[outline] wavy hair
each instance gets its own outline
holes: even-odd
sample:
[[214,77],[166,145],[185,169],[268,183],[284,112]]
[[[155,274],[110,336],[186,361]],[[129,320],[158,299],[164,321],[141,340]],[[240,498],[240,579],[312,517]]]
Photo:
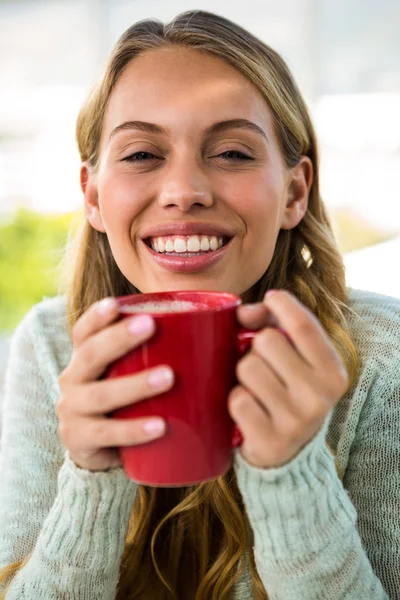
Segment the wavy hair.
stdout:
[[[272,260],[266,272],[253,288],[253,301],[260,301],[268,289],[283,288],[291,292],[318,317],[345,362],[352,383],[358,373],[358,354],[348,325],[349,309],[342,258],[336,246],[327,214],[320,196],[319,185],[317,140],[305,103],[287,66],[278,53],[242,28],[223,17],[202,11],[191,11],[181,14],[167,25],[155,20],[145,20],[132,25],[119,39],[110,56],[102,78],[81,109],[77,123],[77,140],[82,161],[88,161],[94,171],[97,166],[104,115],[115,85],[128,63],[141,53],[171,45],[191,48],[226,61],[247,77],[262,94],[271,112],[282,155],[288,169],[294,167],[304,155],[312,160],[314,174],[307,211],[303,219],[293,230],[280,230]],[[227,600],[232,597],[234,585],[248,565],[255,600],[265,600],[269,597],[257,573],[253,551],[253,537],[233,468],[224,477],[192,487],[167,489],[140,486],[132,508],[121,565],[117,600],[176,600],[184,598],[199,600]],[[113,257],[106,235],[93,229],[85,218],[72,246],[72,269],[67,288],[68,316],[71,327],[92,303],[106,296],[115,296],[139,292],[121,273]],[[23,563],[16,563],[3,571],[3,577],[12,576]],[[340,465],[336,463],[338,474],[342,476]]]

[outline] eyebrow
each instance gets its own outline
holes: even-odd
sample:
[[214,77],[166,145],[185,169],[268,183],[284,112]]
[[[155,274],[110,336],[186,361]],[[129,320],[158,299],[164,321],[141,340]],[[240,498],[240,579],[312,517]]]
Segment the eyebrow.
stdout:
[[[233,119],[215,123],[205,130],[207,136],[213,135],[224,132],[230,129],[245,129],[253,131],[261,135],[268,141],[268,139],[264,131],[261,127],[249,120],[240,118],[241,119]],[[131,131],[133,130],[156,134],[169,135],[168,130],[159,125],[142,121],[128,121],[119,125],[112,130],[108,141],[118,133],[122,131]]]

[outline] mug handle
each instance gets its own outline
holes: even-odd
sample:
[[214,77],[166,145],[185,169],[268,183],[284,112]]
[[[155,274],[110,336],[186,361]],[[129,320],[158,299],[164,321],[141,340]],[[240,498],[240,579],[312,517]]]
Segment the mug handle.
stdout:
[[[258,330],[250,330],[243,328],[241,328],[238,333],[237,342],[238,340],[238,345],[239,357],[241,357],[249,350],[252,341],[258,332]],[[234,423],[234,430],[232,440],[232,448],[236,448],[242,444],[243,438],[238,426]]]

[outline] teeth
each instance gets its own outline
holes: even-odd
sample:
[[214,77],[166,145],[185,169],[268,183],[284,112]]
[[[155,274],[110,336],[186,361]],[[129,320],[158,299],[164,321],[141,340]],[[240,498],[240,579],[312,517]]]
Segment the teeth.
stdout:
[[190,236],[187,242],[187,251],[190,252],[197,252],[200,250],[201,246],[198,236]]
[[210,250],[214,251],[218,249],[218,241],[216,236],[212,236],[210,239]]
[[192,235],[190,236],[177,236],[152,238],[150,242],[152,249],[160,253],[196,253],[201,252],[216,251],[224,245],[223,237],[211,236],[204,236]]
[[185,240],[181,238],[175,238],[174,245],[174,251],[177,253],[182,253],[187,251],[187,245]]
[[201,240],[201,246],[200,244],[201,251],[209,251],[210,247],[209,239],[208,238],[203,236]]

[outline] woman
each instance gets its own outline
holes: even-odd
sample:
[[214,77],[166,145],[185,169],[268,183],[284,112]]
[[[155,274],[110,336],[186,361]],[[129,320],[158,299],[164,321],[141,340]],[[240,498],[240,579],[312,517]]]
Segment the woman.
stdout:
[[[317,146],[314,131],[303,101],[284,62],[275,52],[233,23],[209,13],[194,11],[181,15],[167,26],[149,20],[132,26],[119,40],[108,62],[104,77],[79,114],[77,134],[82,161],[81,178],[86,217],[77,245],[73,274],[65,297],[44,300],[27,315],[15,334],[8,372],[1,469],[2,493],[0,564],[3,568],[3,599],[47,599],[51,598],[220,600],[225,599],[400,599],[398,499],[399,481],[399,301],[346,289],[343,268],[319,194]],[[259,329],[251,352],[238,363],[238,385],[228,397],[229,412],[243,433],[243,443],[227,476],[191,488],[161,489],[141,487],[124,475],[115,447],[146,442],[165,434],[166,424],[161,419],[120,422],[105,418],[111,410],[170,389],[174,375],[167,365],[122,380],[100,380],[106,365],[153,335],[155,323],[146,315],[119,322],[114,296],[171,289],[213,289],[239,293],[246,304],[237,313],[242,325]],[[208,257],[200,267],[194,258],[199,251]],[[275,329],[276,323],[287,332],[289,341]]]

